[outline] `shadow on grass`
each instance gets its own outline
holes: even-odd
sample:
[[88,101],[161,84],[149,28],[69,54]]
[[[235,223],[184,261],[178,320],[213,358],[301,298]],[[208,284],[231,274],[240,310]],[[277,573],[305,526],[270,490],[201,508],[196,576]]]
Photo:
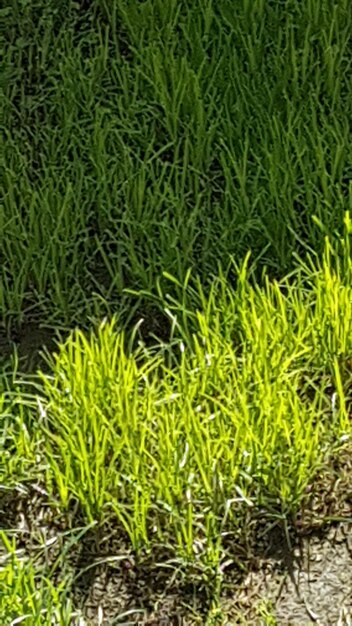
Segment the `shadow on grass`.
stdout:
[[[65,342],[74,328],[63,330],[58,330],[45,324],[44,320],[27,317],[19,327],[12,327],[7,331],[0,328],[0,364],[5,367],[11,368],[11,362],[16,353],[18,358],[18,372],[25,374],[35,374],[39,368],[47,374],[50,370],[47,358],[58,350],[59,345]],[[119,326],[125,333],[126,339],[126,347],[133,351],[138,342],[143,342],[146,347],[150,347],[159,342],[168,343],[171,338],[171,320],[156,307],[142,306],[125,321],[122,316]],[[83,323],[81,330],[88,332],[96,327],[96,324]],[[138,323],[139,325],[137,335],[133,330]],[[142,318],[144,323],[139,324]]]

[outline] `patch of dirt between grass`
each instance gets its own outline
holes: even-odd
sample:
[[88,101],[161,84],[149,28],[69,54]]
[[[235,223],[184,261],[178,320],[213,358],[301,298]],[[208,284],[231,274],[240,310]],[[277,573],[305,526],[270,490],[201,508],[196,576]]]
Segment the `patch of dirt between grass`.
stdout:
[[[58,331],[55,327],[47,326],[44,320],[29,317],[24,320],[19,328],[11,328],[7,331],[0,325],[0,367],[10,366],[16,349],[19,361],[19,370],[26,374],[34,374],[38,368],[49,374],[49,370],[45,354],[56,352],[58,348],[58,344],[64,342],[76,326]],[[121,319],[119,328],[125,332],[128,344],[129,337],[133,334],[135,325],[143,318],[143,322],[139,326],[136,339],[143,342],[147,346],[153,346],[162,342],[167,344],[170,340],[171,328],[171,322],[162,312],[155,308],[146,307],[136,311],[126,323]],[[89,324],[82,324],[81,330],[88,332]]]
[[[0,527],[10,529],[17,537],[17,543],[27,554],[45,562],[54,579],[60,580],[65,571],[72,570],[74,583],[71,593],[74,604],[82,613],[85,626],[111,626],[118,623],[163,626],[175,624],[193,626],[206,624],[205,615],[209,607],[205,592],[196,575],[193,583],[183,578],[177,570],[161,567],[167,560],[167,554],[155,552],[138,564],[126,540],[113,522],[93,527],[80,534],[79,530],[84,524],[79,510],[72,512],[67,520],[51,505],[42,489],[28,486],[21,494],[17,491],[2,493],[0,511]],[[270,624],[277,626],[349,626],[352,622],[352,518],[322,526],[306,535],[293,530],[290,548],[283,529],[278,525],[266,532],[259,525],[247,558],[244,553],[245,575],[236,569],[225,574],[222,613],[224,620],[213,624],[266,626]],[[264,620],[266,610],[277,621]],[[43,543],[49,546],[43,550]],[[72,542],[74,535],[78,540]]]
[[[255,615],[261,605],[271,607],[272,613],[276,620],[275,626],[306,626],[310,625],[327,626],[350,626],[352,619],[352,524],[342,522],[332,526],[326,534],[320,531],[302,539],[300,545],[295,548],[291,565],[287,567],[284,563],[272,559],[264,560],[257,570],[249,572],[239,592],[241,609],[247,618],[249,624],[263,624]],[[236,591],[237,598],[233,598],[235,604],[239,595]]]

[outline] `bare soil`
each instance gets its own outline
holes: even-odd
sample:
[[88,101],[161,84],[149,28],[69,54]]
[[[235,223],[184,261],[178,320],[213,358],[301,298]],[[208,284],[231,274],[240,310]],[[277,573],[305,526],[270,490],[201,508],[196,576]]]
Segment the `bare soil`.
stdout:
[[[79,510],[74,510],[68,518],[51,504],[40,487],[29,485],[21,491],[0,492],[0,528],[13,530],[17,537],[17,545],[29,555],[35,554],[39,565],[41,558],[50,569],[56,563],[50,576],[59,579],[70,570],[74,578],[72,593],[74,605],[82,611],[86,626],[110,626],[114,624],[169,625],[197,626],[206,623],[206,614],[209,607],[205,591],[197,580],[192,584],[174,571],[163,568],[168,554],[151,555],[138,564],[125,539],[112,523],[82,531],[83,526]],[[352,626],[352,516],[311,530],[307,526],[304,532],[292,532],[289,546],[283,529],[279,526],[253,539],[245,575],[236,569],[225,576],[222,603],[222,620],[213,624],[257,626]],[[265,609],[276,621],[265,619]],[[49,548],[43,551],[43,543]]]
[[276,619],[275,626],[350,626],[352,621],[352,526],[350,522],[342,522],[333,526],[326,532],[318,532],[309,537],[305,537],[295,549],[291,563],[287,563],[287,558],[279,561],[272,559],[264,560],[258,570],[249,572],[240,590],[242,609],[248,616],[250,624],[264,624],[253,615],[259,607],[266,605],[271,606]]

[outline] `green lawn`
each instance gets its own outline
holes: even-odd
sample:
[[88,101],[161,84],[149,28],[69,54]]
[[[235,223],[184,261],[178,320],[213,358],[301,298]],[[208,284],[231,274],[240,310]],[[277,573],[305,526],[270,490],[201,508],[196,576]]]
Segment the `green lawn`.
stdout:
[[[0,296],[0,615],[6,625],[134,624],[152,615],[172,621],[178,611],[185,624],[237,624],[242,612],[234,594],[231,608],[224,600],[253,565],[253,546],[264,529],[279,527],[290,542],[298,528],[327,523],[340,514],[325,507],[339,457],[351,458],[352,310],[351,205],[352,15],[347,0],[237,0],[91,0],[11,0],[0,7],[2,63],[0,90],[1,115]],[[17,338],[42,327],[57,331],[56,349],[36,371],[28,371],[18,354]],[[84,599],[100,566],[125,584],[111,613],[96,600],[91,618]],[[253,606],[258,624],[275,625],[274,610]],[[177,611],[162,602],[172,592],[176,598]]]

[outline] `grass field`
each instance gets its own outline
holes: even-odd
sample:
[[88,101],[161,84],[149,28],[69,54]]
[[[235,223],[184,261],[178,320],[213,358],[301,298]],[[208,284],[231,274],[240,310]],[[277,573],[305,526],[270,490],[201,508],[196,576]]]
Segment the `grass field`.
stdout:
[[[345,516],[349,490],[332,507],[328,495],[336,481],[351,475],[352,302],[351,211],[352,17],[347,0],[237,0],[127,0],[11,0],[0,8],[1,83],[0,326],[0,616],[6,625],[171,624],[276,624],[274,609],[253,605],[252,615],[244,615],[235,591],[255,561],[256,546],[277,527],[290,545],[297,534]],[[31,340],[43,330],[55,337],[55,349],[36,366],[37,350]],[[87,597],[102,570],[109,579],[99,580],[102,596]],[[27,341],[26,355],[21,354],[20,337]],[[111,579],[113,598],[106,600]]]

